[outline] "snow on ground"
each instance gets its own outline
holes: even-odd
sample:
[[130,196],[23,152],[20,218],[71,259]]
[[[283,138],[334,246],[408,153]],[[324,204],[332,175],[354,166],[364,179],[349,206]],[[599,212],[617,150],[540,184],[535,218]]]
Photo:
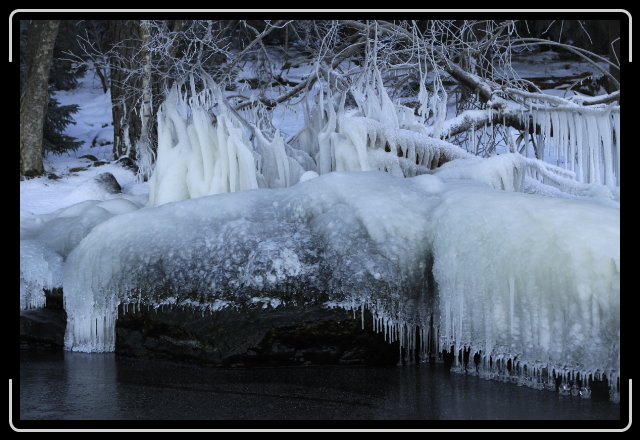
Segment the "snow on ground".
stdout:
[[[561,52],[550,50],[532,53],[526,52],[520,55],[513,55],[511,62],[512,67],[522,78],[565,77],[588,73],[598,76],[602,74],[594,65],[586,61],[573,59],[567,60]],[[604,69],[608,68],[607,63],[599,62],[598,65]]]
[[[111,99],[110,92],[103,93],[99,78],[90,70],[84,76],[78,80],[78,85],[75,89],[67,91],[57,91],[55,95],[61,105],[79,104],[80,108],[78,112],[72,115],[77,123],[67,126],[65,133],[82,141],[84,147],[112,144],[113,138]],[[110,148],[103,149],[92,149],[91,153],[99,159],[106,160],[111,159]]]
[[[111,161],[113,157],[112,151],[113,132],[110,94],[102,92],[99,79],[90,70],[79,82],[78,86],[75,90],[57,92],[56,97],[62,105],[77,104],[81,107],[73,116],[77,124],[67,126],[65,133],[82,141],[82,145],[78,150],[58,155],[49,153],[45,159],[45,171],[49,174],[54,174],[61,178],[56,180],[45,176],[20,182],[20,219],[30,216],[49,213],[82,201],[103,198],[101,193],[93,191],[88,183],[98,174],[108,172],[114,175],[125,194],[144,196],[148,194],[147,184],[137,181],[133,172],[117,164],[108,163],[101,166],[92,166],[92,160],[81,157],[90,154],[100,161]],[[87,168],[87,170],[71,171],[72,169]]]
[[[147,183],[141,183],[137,181],[133,172],[117,164],[109,164],[99,167],[91,167],[87,170],[64,175],[58,180],[52,180],[45,176],[20,182],[20,219],[31,216],[50,213],[56,210],[87,200],[103,200],[107,196],[102,192],[96,191],[90,183],[97,174],[108,172],[112,173],[123,189],[123,193],[145,197],[148,193]],[[65,158],[57,158],[62,164],[59,169],[77,166],[86,166],[91,162],[74,156],[79,153],[72,153]],[[93,154],[93,149],[85,153]],[[52,170],[45,164],[47,170]]]

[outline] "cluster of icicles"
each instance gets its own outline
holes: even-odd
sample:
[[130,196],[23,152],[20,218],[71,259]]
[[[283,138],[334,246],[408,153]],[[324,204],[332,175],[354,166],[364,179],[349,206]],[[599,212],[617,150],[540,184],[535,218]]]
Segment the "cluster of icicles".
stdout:
[[[434,326],[432,321],[416,324],[400,318],[395,319],[364,302],[359,305],[352,303],[334,305],[353,312],[353,318],[357,319],[356,312],[359,312],[363,330],[365,326],[365,313],[368,308],[372,317],[372,330],[377,333],[382,333],[386,342],[399,344],[399,365],[411,365],[417,362],[424,363],[437,356],[441,359],[448,356],[452,363],[450,372],[514,384],[540,390],[557,392],[562,396],[569,396],[590,399],[592,393],[590,384],[597,381],[608,383],[610,400],[615,403],[620,402],[620,378],[618,372],[580,369],[540,362],[535,362],[519,359],[517,354],[502,352],[487,353],[479,347],[460,345],[453,341],[441,336],[439,328]],[[115,351],[115,332],[104,331],[108,328],[113,328],[120,314],[138,313],[142,310],[141,302],[127,302],[113,309],[115,313],[97,317],[91,334],[85,334],[86,340],[93,347],[93,351]],[[229,306],[225,303],[215,307],[204,307],[194,304],[166,304],[147,306],[146,310],[183,310],[199,311],[203,316]],[[83,340],[76,331],[74,344],[81,347]],[[74,326],[71,318],[67,325]],[[68,337],[75,332],[66,332]]]
[[[227,103],[218,85],[211,81],[203,91],[196,93],[193,84],[191,94],[179,87],[173,88],[158,114],[158,154],[155,169],[150,181],[150,204],[155,205],[213,194],[260,188],[280,188],[297,184],[305,173],[324,174],[335,171],[384,171],[400,177],[409,177],[438,171],[443,164],[459,159],[474,159],[474,155],[455,145],[441,139],[439,135],[446,109],[440,108],[443,99],[436,94],[422,98],[435,120],[428,126],[423,118],[419,121],[410,108],[394,104],[389,97],[378,73],[366,82],[357,83],[348,91],[336,96],[320,87],[317,106],[310,112],[307,101],[304,107],[305,127],[290,143],[286,143],[277,131],[266,133],[259,122],[259,106],[237,113]],[[620,183],[620,106],[577,106],[564,108],[549,107],[517,111],[524,128],[524,145],[535,144],[537,157],[528,161],[527,174],[533,180],[574,196],[602,192],[597,186],[606,185],[617,200]],[[352,95],[355,108],[346,109],[347,93]],[[541,172],[542,168],[553,173]]]
[[[448,355],[452,363],[450,372],[478,377],[487,380],[493,380],[525,386],[533,389],[557,392],[562,396],[569,396],[590,399],[592,393],[590,384],[596,381],[604,381],[608,384],[610,400],[615,403],[620,402],[620,377],[616,371],[607,371],[579,369],[541,362],[533,362],[518,359],[518,355],[498,352],[487,353],[478,347],[464,345],[460,346],[454,341],[448,341],[440,335],[439,329],[433,326],[433,322],[416,325],[400,319],[395,320],[373,310],[373,331],[384,334],[385,341],[390,343],[399,342],[399,364],[411,365],[417,361],[424,363],[437,355],[441,358]],[[360,307],[363,330],[365,304]]]
[[[604,184],[610,188],[620,187],[620,106],[606,107],[532,110],[528,113],[521,113],[521,121],[525,126],[523,143],[528,144],[530,136],[534,137],[538,150],[537,155],[540,160],[551,154],[555,157],[557,164],[574,173],[579,182]],[[530,127],[533,132],[529,134]]]
[[[218,85],[210,80],[203,91],[197,93],[193,84],[190,93],[182,86],[173,87],[158,113],[158,148],[156,166],[150,181],[150,205],[155,206],[174,201],[221,193],[253,189],[286,187],[297,183],[305,172],[323,174],[335,171],[358,171],[381,170],[403,178],[428,173],[442,163],[472,156],[462,149],[431,135],[433,128],[416,122],[412,109],[392,104],[379,75],[371,84],[359,84],[350,91],[357,105],[357,109],[345,109],[346,92],[337,97],[321,88],[319,92],[319,102],[312,112],[304,106],[306,127],[290,144],[286,144],[278,132],[266,133],[259,125],[259,106],[237,113],[228,105]],[[442,99],[432,98],[429,102],[435,113],[442,107]],[[442,120],[445,109],[441,109],[437,121]]]

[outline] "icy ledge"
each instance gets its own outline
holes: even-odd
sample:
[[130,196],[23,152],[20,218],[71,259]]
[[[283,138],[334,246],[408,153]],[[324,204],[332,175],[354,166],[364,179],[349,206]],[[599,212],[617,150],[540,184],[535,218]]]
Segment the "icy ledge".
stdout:
[[543,387],[555,376],[588,378],[604,374],[614,383],[619,373],[620,303],[619,210],[589,201],[560,199],[496,190],[469,180],[445,180],[431,174],[405,179],[378,172],[326,174],[289,188],[216,195],[163,205],[117,216],[95,227],[68,257],[64,271],[65,308],[69,316],[65,344],[67,350],[91,352],[115,350],[115,325],[120,305],[138,307],[187,306],[205,311],[276,299],[281,303],[298,304],[319,303],[373,311],[375,328],[408,349],[425,352],[424,342],[416,344],[416,329],[426,342],[431,315],[439,332],[439,347],[469,348],[480,358],[480,375],[499,375],[500,358],[534,386]]

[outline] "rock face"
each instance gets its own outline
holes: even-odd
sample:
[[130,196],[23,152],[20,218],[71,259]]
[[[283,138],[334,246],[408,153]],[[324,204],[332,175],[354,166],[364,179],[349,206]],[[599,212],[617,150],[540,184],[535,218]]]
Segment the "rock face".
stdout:
[[62,348],[64,344],[64,336],[66,325],[66,314],[63,310],[49,309],[39,309],[25,310],[20,313],[20,339],[21,347],[39,347]]
[[20,312],[20,341],[21,347],[45,347],[61,349],[64,345],[64,336],[65,332],[67,315],[63,309],[62,294],[62,289],[58,288],[49,291],[45,289],[46,303],[46,307],[38,309],[24,310]]
[[[119,318],[116,328],[116,354],[135,357],[181,360],[217,366],[233,367],[239,366],[316,365],[342,364],[347,365],[395,365],[399,358],[399,343],[388,344],[382,334],[373,333],[370,315],[365,314],[365,329],[363,329],[360,314],[354,319],[353,314],[342,309],[327,309],[317,305],[268,307],[256,306],[238,309],[228,308],[204,315],[187,309],[143,310],[134,313],[130,311]],[[42,347],[60,349],[64,346],[64,337],[67,317],[62,304],[62,288],[46,292],[46,308],[22,311],[20,315],[20,340],[22,348],[35,348]]]
[[282,306],[275,309],[251,308],[219,310],[212,315],[202,316],[186,310],[173,310],[166,312],[144,311],[119,317],[116,329],[116,353],[138,357],[152,357],[183,360],[191,359],[208,364],[226,366],[303,365],[340,364],[392,365],[398,362],[398,343],[390,344],[385,341],[382,335],[372,332],[370,318],[365,321],[365,331],[360,321],[344,310],[331,310],[318,307],[302,309]]

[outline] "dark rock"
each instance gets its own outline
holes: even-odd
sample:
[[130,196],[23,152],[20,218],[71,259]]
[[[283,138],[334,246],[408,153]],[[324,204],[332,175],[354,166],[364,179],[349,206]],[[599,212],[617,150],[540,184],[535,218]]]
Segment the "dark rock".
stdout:
[[127,157],[122,157],[115,162],[119,164],[123,167],[130,170],[135,173],[139,172],[138,171],[138,167],[135,163],[134,161]]
[[[361,320],[353,318],[352,313],[339,309],[327,309],[317,305],[297,306],[281,306],[275,309],[257,305],[252,307],[230,308],[203,315],[188,309],[146,310],[124,313],[122,305],[116,327],[116,351],[118,355],[188,361],[217,366],[240,367],[295,365],[395,365],[398,361],[399,345],[385,342],[383,334],[373,333],[371,317],[365,313],[364,330]],[[20,315],[20,339],[22,347],[45,347],[62,349],[67,316],[62,307],[62,289],[47,291],[47,308],[23,311]]]
[[49,178],[47,179],[54,180],[59,180],[60,178],[61,177],[53,173],[49,173],[47,177]]
[[46,305],[46,309],[50,309],[63,310],[63,291],[61,287],[59,288],[55,288],[51,290],[45,289]]
[[95,182],[96,182],[104,189],[109,192],[113,194],[121,193],[122,189],[115,177],[109,172],[105,172],[98,175],[94,178]]
[[87,159],[93,162],[98,161],[97,157],[93,156],[95,155],[88,154],[86,155],[80,156],[81,159]]
[[64,344],[64,336],[66,325],[66,314],[64,310],[58,309],[43,308],[41,309],[28,310],[20,312],[20,340],[21,346],[36,347],[48,347],[61,348]]
[[69,172],[73,173],[78,172],[85,171],[89,168],[85,167],[74,167],[69,169]]
[[144,311],[120,315],[116,328],[116,351],[119,355],[180,360],[196,360],[201,363],[224,366],[305,365],[338,364],[395,365],[398,359],[398,344],[388,344],[382,335],[371,332],[372,323],[369,317],[363,331],[360,319],[353,319],[351,313],[338,309],[332,310],[317,306],[302,308],[281,306],[277,308],[246,307],[241,309],[226,309],[202,316],[199,312],[177,309],[162,311]]
[[100,161],[96,161],[93,163],[93,167],[97,167],[105,165],[109,163],[110,162]]

